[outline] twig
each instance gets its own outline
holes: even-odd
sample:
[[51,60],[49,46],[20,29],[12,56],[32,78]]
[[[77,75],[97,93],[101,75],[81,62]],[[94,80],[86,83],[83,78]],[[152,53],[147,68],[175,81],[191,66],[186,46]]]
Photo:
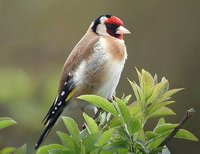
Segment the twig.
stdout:
[[177,127],[175,127],[173,131],[171,133],[158,147],[162,147],[166,145],[176,134],[182,127],[187,120],[191,117],[193,116],[194,112],[195,112],[193,108],[189,108],[191,109],[188,109],[185,113],[183,117],[179,123]]

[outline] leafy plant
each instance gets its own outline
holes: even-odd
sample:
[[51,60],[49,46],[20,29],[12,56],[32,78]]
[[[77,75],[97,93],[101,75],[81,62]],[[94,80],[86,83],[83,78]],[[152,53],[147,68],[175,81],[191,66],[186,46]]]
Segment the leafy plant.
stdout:
[[[17,154],[25,154],[26,152],[26,144],[24,144],[24,145],[17,149],[18,148],[11,147],[7,147],[1,150],[0,149],[0,154],[14,154],[12,153]],[[12,119],[7,117],[2,117],[4,118],[0,118],[0,130],[8,127],[13,125],[17,123],[17,122]]]
[[[170,153],[166,145],[170,141],[172,137],[195,141],[199,141],[192,133],[184,129],[180,129],[184,123],[193,113],[192,109],[187,111],[182,121],[178,124],[172,124],[165,121],[164,116],[175,115],[175,113],[167,106],[175,102],[171,100],[171,96],[181,90],[182,88],[169,90],[169,83],[167,79],[163,77],[159,83],[156,74],[153,78],[150,73],[144,70],[140,72],[137,70],[139,81],[139,85],[134,81],[129,81],[137,101],[129,104],[128,106],[131,96],[123,97],[121,99],[117,98],[111,102],[98,96],[92,95],[83,95],[78,98],[82,100],[94,105],[102,110],[97,119],[92,118],[85,113],[82,114],[85,120],[85,129],[80,131],[77,124],[71,117],[62,117],[64,124],[68,130],[69,134],[62,132],[57,132],[58,135],[63,145],[53,144],[41,147],[37,152],[37,154],[60,154],[75,153],[87,154],[89,153],[94,154],[98,153],[103,154],[115,153],[122,154],[126,153],[143,154],[155,154],[159,153],[166,154]],[[157,124],[153,130],[146,131],[144,127],[147,121],[153,118],[157,118],[160,117]]]

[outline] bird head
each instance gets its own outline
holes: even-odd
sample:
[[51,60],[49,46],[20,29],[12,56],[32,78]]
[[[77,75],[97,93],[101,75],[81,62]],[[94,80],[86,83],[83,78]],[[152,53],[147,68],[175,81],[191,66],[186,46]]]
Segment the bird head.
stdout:
[[124,27],[122,26],[124,25],[123,23],[118,17],[110,15],[103,15],[99,17],[92,23],[91,28],[93,32],[101,36],[111,36],[119,39],[123,39],[123,35],[126,34],[130,34],[130,31],[128,30]]

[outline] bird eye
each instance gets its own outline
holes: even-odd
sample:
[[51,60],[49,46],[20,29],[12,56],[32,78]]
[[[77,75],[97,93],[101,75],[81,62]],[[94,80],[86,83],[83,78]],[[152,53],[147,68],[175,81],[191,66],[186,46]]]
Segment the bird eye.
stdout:
[[106,28],[108,29],[112,29],[112,25],[110,24],[106,24]]
[[114,31],[118,28],[118,26],[113,24],[106,24],[106,28]]

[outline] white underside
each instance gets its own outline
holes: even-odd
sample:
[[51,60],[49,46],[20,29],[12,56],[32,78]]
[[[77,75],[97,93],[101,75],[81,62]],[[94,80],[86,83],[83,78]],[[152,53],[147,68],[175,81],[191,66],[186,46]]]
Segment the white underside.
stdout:
[[96,94],[107,99],[110,99],[114,94],[120,78],[122,70],[123,70],[124,64],[125,63],[119,62],[121,63],[113,62],[115,63],[111,63],[109,66],[107,74],[106,73],[107,78],[106,82],[104,82],[97,92]]
[[[95,90],[94,94],[102,97],[108,99],[112,97],[115,93],[116,88],[118,84],[124,65],[126,57],[126,53],[124,59],[120,60],[122,61],[117,60],[113,60],[113,57],[110,56],[106,50],[103,39],[100,39],[100,40],[96,45],[94,49],[95,50],[93,55],[86,61],[87,60],[82,61],[80,65],[77,69],[74,74],[74,80],[76,87],[80,88],[83,86],[87,86],[89,85],[94,86]],[[106,73],[104,75],[105,79],[104,82],[102,82],[100,86],[96,87],[95,86],[96,83],[90,83],[89,77],[90,78],[93,74],[100,73],[104,69],[102,68],[106,69]]]

